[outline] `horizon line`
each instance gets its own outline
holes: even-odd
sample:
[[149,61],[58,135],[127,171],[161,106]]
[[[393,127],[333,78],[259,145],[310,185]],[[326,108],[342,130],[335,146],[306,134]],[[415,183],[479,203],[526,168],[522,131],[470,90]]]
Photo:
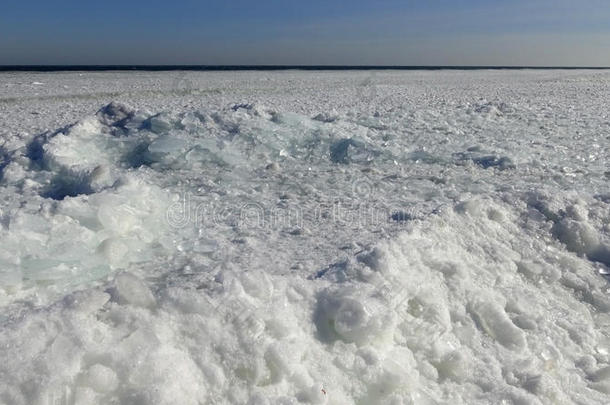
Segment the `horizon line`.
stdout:
[[73,71],[126,71],[130,70],[149,71],[174,71],[178,70],[205,71],[225,71],[304,70],[314,71],[319,70],[524,70],[528,69],[539,70],[609,70],[610,66],[570,66],[514,65],[246,65],[201,65],[189,64],[185,65],[123,64],[69,64],[65,65],[55,64],[35,64],[31,65],[0,65],[0,72],[50,72]]

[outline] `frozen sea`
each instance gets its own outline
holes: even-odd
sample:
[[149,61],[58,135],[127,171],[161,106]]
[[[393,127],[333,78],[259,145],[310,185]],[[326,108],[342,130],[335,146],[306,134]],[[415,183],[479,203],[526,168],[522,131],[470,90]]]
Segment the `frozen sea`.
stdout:
[[610,71],[546,70],[442,71],[106,72],[0,73],[0,405],[349,404],[610,404]]

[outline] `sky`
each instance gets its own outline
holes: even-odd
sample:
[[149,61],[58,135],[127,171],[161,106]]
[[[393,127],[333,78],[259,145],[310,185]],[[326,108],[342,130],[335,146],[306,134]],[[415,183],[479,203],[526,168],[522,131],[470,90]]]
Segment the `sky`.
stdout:
[[0,6],[0,65],[29,64],[161,64],[250,65],[359,65],[562,66],[610,66],[610,3],[606,0],[385,0],[364,1],[314,0],[175,0],[121,1],[53,0],[3,0]]

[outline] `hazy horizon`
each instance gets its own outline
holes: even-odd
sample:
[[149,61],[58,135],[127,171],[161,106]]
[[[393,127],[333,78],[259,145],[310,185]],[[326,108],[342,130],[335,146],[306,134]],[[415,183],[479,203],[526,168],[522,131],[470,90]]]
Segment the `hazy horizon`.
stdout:
[[227,4],[217,1],[197,2],[193,0],[171,3],[156,0],[126,4],[113,0],[106,2],[103,9],[91,4],[82,4],[69,0],[59,5],[31,0],[7,6],[0,17],[0,65],[292,65],[541,66],[610,66],[610,9],[602,0],[587,0],[578,4],[562,0],[517,1],[510,4],[491,4],[478,0],[467,0],[457,3],[443,0],[434,4],[388,0],[372,4],[359,0],[347,5],[337,2],[314,1],[304,4],[294,1],[271,1],[259,4],[239,0]]

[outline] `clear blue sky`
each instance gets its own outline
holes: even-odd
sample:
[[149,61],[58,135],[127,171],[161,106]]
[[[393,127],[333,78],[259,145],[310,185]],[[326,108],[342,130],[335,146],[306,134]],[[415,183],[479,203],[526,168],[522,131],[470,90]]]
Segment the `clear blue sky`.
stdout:
[[281,64],[422,65],[543,65],[610,66],[610,2],[606,0],[511,0],[495,1],[471,0],[378,0],[374,1],[294,0],[249,1],[243,0],[105,1],[71,0],[3,0],[0,6],[0,64]]

